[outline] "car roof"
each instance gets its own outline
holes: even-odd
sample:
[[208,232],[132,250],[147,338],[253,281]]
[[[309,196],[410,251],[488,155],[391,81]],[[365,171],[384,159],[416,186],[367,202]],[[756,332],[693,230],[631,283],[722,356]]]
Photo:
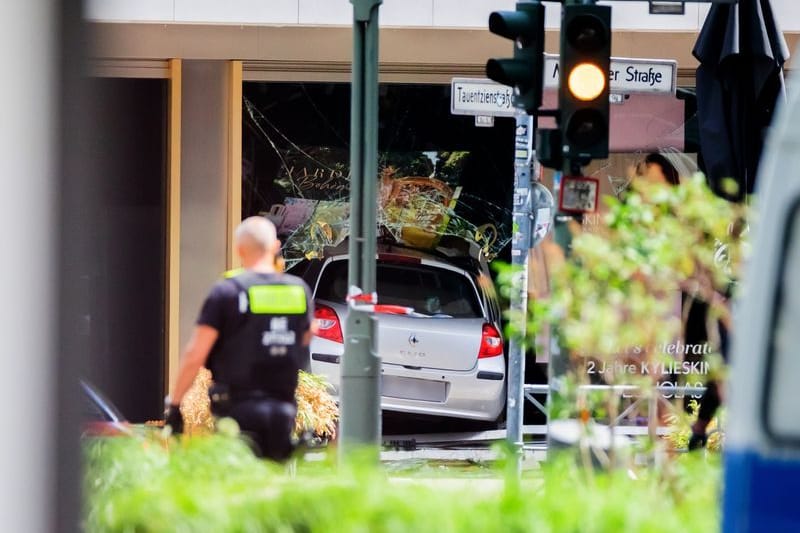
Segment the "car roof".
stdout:
[[[377,242],[376,250],[378,254],[391,254],[417,258],[428,261],[446,264],[473,273],[479,273],[488,268],[486,259],[479,259],[482,255],[477,245],[460,238],[445,238],[441,239],[439,247],[432,249],[420,249],[392,242],[382,241]],[[322,257],[307,261],[324,261],[330,258],[341,258],[348,253],[348,240],[334,247],[325,248]]]

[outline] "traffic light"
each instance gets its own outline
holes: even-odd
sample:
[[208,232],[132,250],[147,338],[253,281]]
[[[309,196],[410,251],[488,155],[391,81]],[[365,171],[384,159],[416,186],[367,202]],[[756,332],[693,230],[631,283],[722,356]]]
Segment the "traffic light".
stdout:
[[515,11],[500,11],[491,13],[489,20],[489,30],[497,35],[514,40],[514,58],[490,59],[486,65],[486,73],[489,78],[501,84],[514,87],[514,106],[523,109],[529,114],[534,114],[542,102],[544,36],[544,25],[545,9],[543,4],[537,2],[517,2]]
[[611,42],[611,7],[592,5],[564,5],[562,12],[559,103],[560,114],[559,121],[563,145],[563,156],[568,159],[586,162],[592,159],[603,159],[608,157],[609,149],[609,81]]
[[561,132],[559,129],[538,129],[536,136],[536,156],[539,162],[545,167],[560,170],[563,168],[563,156]]

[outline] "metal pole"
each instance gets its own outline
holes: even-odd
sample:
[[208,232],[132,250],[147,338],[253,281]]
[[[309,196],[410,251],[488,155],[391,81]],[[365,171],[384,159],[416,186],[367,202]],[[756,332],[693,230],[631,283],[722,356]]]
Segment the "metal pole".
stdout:
[[363,168],[362,164],[364,147],[363,126],[364,59],[363,54],[364,44],[364,27],[362,23],[354,22],[353,31],[353,48],[351,94],[350,171],[350,232],[348,274],[348,286],[358,286],[361,279],[361,255],[362,205],[361,198],[362,194]]
[[376,291],[376,242],[378,159],[378,114],[379,110],[378,57],[379,38],[378,15],[378,7],[370,11],[371,17],[366,28],[364,58],[365,56],[363,133],[364,145],[363,157],[362,234],[364,240],[362,247],[363,251],[361,273],[361,287],[366,294]]
[[[554,241],[563,251],[565,257],[569,256],[571,245],[571,236],[569,226],[570,221],[575,220],[580,223],[580,217],[565,213],[560,210],[561,189],[563,181],[563,177],[575,174],[580,174],[581,168],[577,162],[565,159],[562,172],[556,172],[554,179],[554,194],[556,206],[556,212],[553,231]],[[568,353],[562,350],[558,329],[554,329],[552,334],[550,355],[548,365],[548,383],[549,387],[548,404],[551,407],[561,393],[561,386],[569,370],[569,360]],[[596,0],[564,0],[563,5],[593,4]],[[547,443],[548,449],[552,449],[550,432],[548,431]],[[552,420],[548,412],[548,426]],[[560,72],[564,72],[563,65],[560,65]],[[565,83],[562,76],[561,83]]]
[[514,274],[513,278],[510,305],[513,334],[509,342],[509,351],[507,401],[507,442],[514,451],[516,473],[521,474],[523,447],[523,425],[527,311],[528,259],[531,242],[531,191],[533,152],[533,140],[535,136],[536,118],[523,113],[517,113],[515,117],[516,123],[513,211],[512,264]]
[[[56,479],[51,484],[51,491],[57,504],[49,531],[68,532],[79,530],[82,522],[83,466],[80,434],[84,413],[78,383],[92,364],[101,364],[99,352],[92,349],[91,317],[96,315],[88,289],[89,274],[96,271],[98,258],[98,234],[102,178],[96,158],[86,155],[96,153],[93,141],[101,138],[104,133],[98,129],[98,110],[93,98],[92,84],[85,75],[88,53],[81,2],[60,1],[57,16],[60,21],[58,50],[60,55],[60,77],[55,82],[60,89],[58,108],[59,173],[56,190],[58,205],[56,209],[58,229],[52,231],[58,240],[54,248],[59,255],[57,267],[58,288],[58,347],[55,354],[58,376],[54,384],[56,407],[53,411],[58,435],[53,473]],[[31,66],[39,63],[27,58],[27,64]],[[34,239],[43,249],[47,248],[41,241]],[[38,502],[38,508],[44,508],[44,502]],[[37,395],[35,391],[28,389],[28,394]],[[27,448],[24,455],[32,456]],[[38,101],[34,93],[31,100]]]
[[[375,291],[376,209],[378,102],[378,45],[379,37],[378,16],[381,0],[351,0],[354,6],[351,114],[351,135],[350,234],[348,283],[370,294]],[[342,361],[340,402],[341,414],[339,454],[342,461],[352,456],[354,451],[361,449],[370,454],[371,460],[377,462],[380,439],[380,394],[379,390],[380,360],[374,353],[374,327],[371,315],[352,309],[348,315],[344,356]]]

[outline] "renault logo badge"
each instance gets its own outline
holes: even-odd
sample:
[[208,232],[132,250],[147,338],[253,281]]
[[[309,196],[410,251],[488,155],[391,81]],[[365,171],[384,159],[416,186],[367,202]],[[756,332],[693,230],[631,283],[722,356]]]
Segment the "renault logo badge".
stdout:
[[412,333],[409,338],[408,341],[411,346],[416,346],[419,342],[419,340],[416,335]]

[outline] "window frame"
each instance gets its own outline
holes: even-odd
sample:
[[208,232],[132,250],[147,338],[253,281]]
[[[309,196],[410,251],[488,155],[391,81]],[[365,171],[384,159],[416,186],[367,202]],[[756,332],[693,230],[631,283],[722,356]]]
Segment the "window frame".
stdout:
[[[794,239],[800,239],[800,235],[795,234],[795,223],[800,224],[800,196],[796,196],[791,203],[784,218],[784,227],[773,294],[769,334],[761,395],[761,411],[760,422],[766,436],[776,445],[795,448],[800,448],[800,432],[795,436],[789,436],[777,431],[770,422],[770,413],[773,402],[773,395],[771,391],[774,385],[774,377],[776,353],[776,336],[778,324],[777,320],[781,317],[785,303],[785,286],[784,282],[787,271],[787,254]],[[800,246],[800,242],[796,245]]]

